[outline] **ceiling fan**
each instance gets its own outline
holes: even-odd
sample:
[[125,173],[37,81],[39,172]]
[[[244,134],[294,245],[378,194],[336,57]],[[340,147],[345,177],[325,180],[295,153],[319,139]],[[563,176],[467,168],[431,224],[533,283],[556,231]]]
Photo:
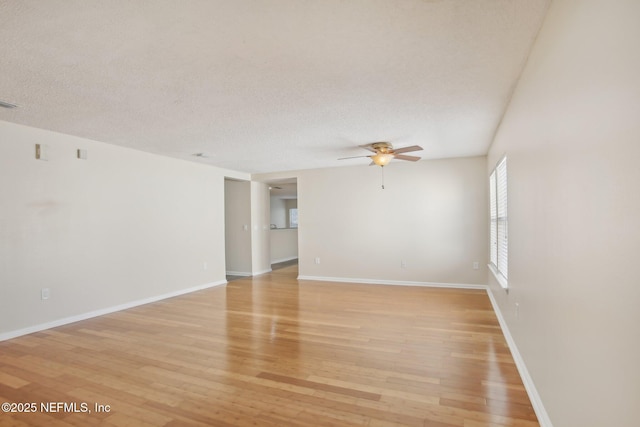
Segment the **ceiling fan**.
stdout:
[[371,165],[377,165],[383,167],[387,165],[392,159],[411,161],[419,161],[421,157],[405,155],[403,153],[423,150],[421,146],[416,145],[402,148],[394,149],[391,143],[387,142],[376,142],[374,143],[368,144],[361,146],[361,147],[375,153],[371,155],[347,157],[338,159],[339,160],[369,157],[372,161]]

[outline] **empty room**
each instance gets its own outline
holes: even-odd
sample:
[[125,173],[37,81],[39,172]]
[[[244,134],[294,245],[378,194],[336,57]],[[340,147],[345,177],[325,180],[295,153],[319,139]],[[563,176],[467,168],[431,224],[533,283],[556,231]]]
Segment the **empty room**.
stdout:
[[634,266],[640,253],[640,8],[638,0],[192,0],[130,1],[0,0],[0,426],[232,426],[633,427],[640,418],[640,276]]

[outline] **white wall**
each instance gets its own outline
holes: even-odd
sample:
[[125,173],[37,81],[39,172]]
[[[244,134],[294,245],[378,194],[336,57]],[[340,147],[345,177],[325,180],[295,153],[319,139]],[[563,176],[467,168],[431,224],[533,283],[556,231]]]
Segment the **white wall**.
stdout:
[[277,197],[271,196],[270,199],[270,224],[275,224],[279,228],[287,228],[287,213],[285,204],[285,200]]
[[[640,248],[640,12],[640,1],[554,0],[545,22],[489,154],[488,169],[504,154],[508,155],[509,235],[509,270],[510,294],[505,294],[489,274],[490,284],[553,425],[557,427],[637,426],[640,419],[640,331],[640,276],[636,267]],[[515,315],[515,303],[519,303],[519,319]]]
[[[9,336],[16,331],[101,309],[221,281],[225,279],[223,189],[224,171],[195,163],[172,159],[56,133],[8,123],[0,123],[0,335]],[[34,160],[35,142],[49,146],[49,161]],[[75,159],[76,148],[88,149],[88,160]],[[41,301],[41,287],[51,289],[50,299]]]
[[225,180],[225,248],[226,268],[227,274],[238,275],[251,275],[252,270],[251,227],[251,183],[247,181]]
[[[486,158],[480,157],[411,163],[395,162],[385,168],[386,190],[381,190],[381,168],[367,166],[345,167],[289,172],[298,178],[299,240],[299,267],[301,276],[326,277],[462,284],[486,284],[487,242],[487,211]],[[276,179],[278,174],[254,175],[254,179]],[[480,262],[478,271],[472,268],[474,260]],[[401,260],[406,260],[406,268],[401,268]],[[321,262],[318,266],[314,261],[317,256]]]
[[274,196],[270,196],[270,223],[275,225],[279,228],[290,228],[289,213],[289,209],[293,208],[297,208],[297,199],[284,199]]
[[271,264],[282,262],[298,258],[298,236],[297,229],[276,229],[270,231],[270,260]]

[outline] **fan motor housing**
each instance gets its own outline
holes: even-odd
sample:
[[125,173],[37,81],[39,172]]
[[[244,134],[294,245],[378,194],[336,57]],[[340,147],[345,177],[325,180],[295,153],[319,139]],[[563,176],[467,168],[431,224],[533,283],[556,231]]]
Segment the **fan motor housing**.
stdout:
[[370,145],[373,149],[382,153],[387,153],[392,151],[393,149],[392,145],[388,142],[377,142]]

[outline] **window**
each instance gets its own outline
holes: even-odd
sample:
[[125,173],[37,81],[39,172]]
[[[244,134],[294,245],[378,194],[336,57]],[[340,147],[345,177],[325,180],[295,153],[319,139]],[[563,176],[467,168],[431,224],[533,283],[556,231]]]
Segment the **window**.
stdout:
[[289,210],[289,227],[292,228],[298,228],[298,209],[296,208],[292,208],[290,209]]
[[491,174],[489,182],[490,188],[490,262],[489,266],[492,271],[503,288],[508,288],[508,226],[507,203],[507,160],[505,156],[498,164]]

